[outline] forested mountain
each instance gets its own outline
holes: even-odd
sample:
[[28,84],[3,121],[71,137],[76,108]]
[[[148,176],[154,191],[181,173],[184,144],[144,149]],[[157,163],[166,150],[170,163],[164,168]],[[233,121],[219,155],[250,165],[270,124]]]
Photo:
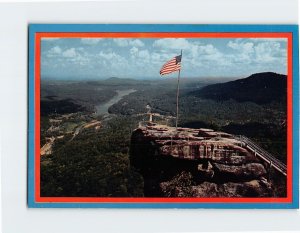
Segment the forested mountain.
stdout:
[[248,101],[257,103],[258,104],[264,104],[274,102],[281,102],[286,100],[287,86],[287,77],[288,76],[271,72],[267,72],[263,73],[257,73],[250,76],[246,78],[228,82],[209,85],[199,90],[189,93],[189,95],[218,101],[222,101],[226,100],[233,99],[239,102],[244,102]]

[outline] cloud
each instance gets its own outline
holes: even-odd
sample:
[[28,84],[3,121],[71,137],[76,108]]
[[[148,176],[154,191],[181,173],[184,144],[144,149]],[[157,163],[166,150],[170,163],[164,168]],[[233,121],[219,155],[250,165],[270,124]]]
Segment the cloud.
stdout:
[[196,64],[197,58],[200,62],[200,59],[211,60],[216,60],[216,58],[220,58],[221,54],[219,50],[211,44],[202,44],[196,41],[189,41],[186,39],[182,38],[178,38],[174,39],[172,38],[169,38],[165,39],[159,39],[155,41],[154,40],[153,47],[161,52],[166,54],[166,53],[170,54],[170,50],[173,51],[173,55],[177,55],[180,51],[182,48],[183,52],[183,59],[189,59],[194,61],[194,64]]
[[66,61],[70,63],[71,63],[77,66],[77,65],[84,66],[87,68],[88,66],[89,68],[91,64],[91,60],[89,56],[81,55],[82,54],[78,54],[74,57],[70,58],[70,59]]
[[83,48],[79,47],[80,48],[69,48],[62,52],[61,57],[61,63],[65,65],[68,64],[78,66],[76,65],[85,66],[90,66],[90,64],[89,64],[92,60],[93,59],[91,54],[86,53]]
[[218,49],[216,49],[213,45],[209,44],[205,45],[200,45],[195,48],[197,48],[199,53],[201,54],[210,55],[217,54],[219,53]]
[[241,43],[232,41],[229,41],[227,45],[230,48],[238,51],[242,53],[247,53],[245,54],[253,53],[254,51],[254,44],[250,42]]
[[153,47],[157,48],[168,49],[175,49],[177,50],[190,48],[191,44],[186,39],[180,38],[172,39],[174,38],[169,38],[165,39],[159,39],[155,41],[154,40]]
[[56,46],[52,48],[49,50],[49,54],[50,53],[60,54],[62,50],[61,49],[59,46]]
[[98,56],[107,60],[110,60],[114,58],[119,58],[119,55],[113,52],[105,53],[101,51],[98,55],[100,55]]
[[286,49],[282,49],[279,43],[277,42],[262,42],[264,43],[260,43],[255,47],[256,57],[256,61],[259,62],[273,62],[279,60],[286,60],[281,58],[286,58]]
[[102,38],[82,38],[81,41],[82,44],[91,45],[95,45],[99,43],[101,41],[105,39]]
[[121,65],[125,64],[127,59],[126,59],[122,56],[114,52],[105,52],[101,51],[96,57],[96,59],[100,59],[99,62],[103,61],[104,58],[107,62],[105,63],[106,65],[108,61],[111,64]]
[[250,41],[259,42],[287,42],[287,38],[249,38],[248,40]]
[[[187,77],[204,76],[227,76],[249,74],[256,72],[267,71],[282,73],[286,72],[287,43],[283,38],[275,39],[262,38],[212,39],[192,39],[180,38],[148,39],[122,38],[118,39],[88,38],[83,38],[79,40],[60,38],[59,43],[45,43],[42,47],[42,65],[43,73],[53,73],[57,74],[61,73],[79,75],[87,77],[87,75],[94,76],[108,77],[114,75],[121,77],[158,77],[158,72],[163,64],[175,56],[179,54],[181,49],[183,50],[182,67],[182,74]],[[89,45],[99,45],[94,47]]]
[[228,60],[229,60],[234,64],[240,64],[238,65],[245,64],[249,64],[253,62],[253,56],[255,53],[255,47],[253,42],[246,41],[242,40],[243,41],[237,40],[233,41],[229,41],[227,44],[227,47],[232,49],[233,51],[234,49],[233,53],[229,53],[227,56]]
[[165,39],[159,39],[154,41],[153,45],[155,53],[151,55],[151,60],[159,66],[173,57],[179,54],[181,49],[183,50],[182,65],[183,73],[185,73],[194,76],[198,72],[202,74],[210,72],[215,72],[219,67],[224,66],[229,66],[231,63],[226,58],[224,54],[217,49],[214,45],[210,43],[206,44],[202,42],[195,40],[190,40],[183,38],[169,38]]
[[137,47],[132,47],[129,51],[131,55],[132,57],[133,55],[133,57],[137,55],[139,50]]
[[54,46],[56,47],[53,47],[46,52],[46,56],[50,58],[51,57],[56,57],[60,55],[62,51],[62,49],[58,46]]
[[76,57],[77,54],[75,48],[72,48],[65,50],[62,54],[63,57],[71,58]]
[[134,39],[136,40],[129,40],[128,44],[129,42],[129,45],[139,47],[144,47],[144,43],[140,40],[138,39]]
[[102,51],[97,54],[96,59],[97,62],[94,67],[98,67],[96,68],[101,70],[102,75],[113,76],[115,75],[120,76],[128,75],[129,73],[133,71],[133,69],[131,65],[129,65],[128,60],[123,56],[115,52],[106,52]]
[[146,45],[140,40],[138,39],[113,39],[113,42],[117,44],[117,46],[122,47],[133,46],[138,47],[142,47]]
[[139,53],[139,57],[147,60],[150,58],[150,54],[148,50],[141,50]]
[[131,59],[131,63],[140,67],[144,67],[143,68],[150,65],[154,61],[150,60],[151,56],[150,52],[146,49],[142,50],[140,50],[136,47],[132,47],[130,50]]
[[61,38],[52,38],[46,37],[42,37],[41,40],[43,42],[50,42],[59,40]]
[[[251,38],[249,39],[237,39],[233,41],[229,41],[226,46],[236,51],[235,58],[236,58],[243,62],[248,61],[248,63],[268,63],[273,62],[274,64],[279,62],[282,63],[286,63],[286,59],[285,61],[287,51],[286,48],[286,43],[281,43],[285,41],[280,38],[273,38],[269,39],[265,38],[260,39],[256,38]],[[234,58],[231,59],[235,60]]]
[[121,47],[125,47],[128,46],[128,42],[127,39],[113,39],[113,42],[117,44],[117,46]]

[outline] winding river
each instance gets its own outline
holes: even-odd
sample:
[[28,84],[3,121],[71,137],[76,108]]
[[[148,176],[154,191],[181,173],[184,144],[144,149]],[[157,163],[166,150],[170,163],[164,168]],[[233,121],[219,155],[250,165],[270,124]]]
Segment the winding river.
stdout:
[[133,89],[128,89],[126,90],[116,90],[117,94],[117,95],[112,98],[108,101],[106,102],[95,106],[97,114],[98,115],[104,115],[109,114],[108,111],[109,107],[118,102],[125,96],[129,95],[129,94],[137,91]]

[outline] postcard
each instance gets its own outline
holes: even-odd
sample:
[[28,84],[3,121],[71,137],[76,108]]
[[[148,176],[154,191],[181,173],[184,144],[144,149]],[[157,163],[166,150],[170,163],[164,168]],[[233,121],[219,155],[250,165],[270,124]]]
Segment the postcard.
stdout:
[[28,207],[36,208],[71,207],[96,208],[298,208],[298,172],[299,168],[298,121],[299,108],[298,25],[200,25],[92,24],[30,24],[29,29],[29,99],[28,154]]

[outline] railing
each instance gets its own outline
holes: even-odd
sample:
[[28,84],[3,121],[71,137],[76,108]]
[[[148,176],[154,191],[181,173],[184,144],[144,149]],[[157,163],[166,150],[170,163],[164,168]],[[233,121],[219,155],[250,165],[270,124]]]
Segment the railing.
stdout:
[[271,154],[259,146],[254,142],[245,136],[239,135],[240,136],[235,136],[236,139],[244,143],[246,147],[247,147],[251,150],[258,156],[265,161],[270,164],[270,166],[274,168],[281,173],[286,176],[287,174],[287,168],[285,164],[279,160],[277,159]]

